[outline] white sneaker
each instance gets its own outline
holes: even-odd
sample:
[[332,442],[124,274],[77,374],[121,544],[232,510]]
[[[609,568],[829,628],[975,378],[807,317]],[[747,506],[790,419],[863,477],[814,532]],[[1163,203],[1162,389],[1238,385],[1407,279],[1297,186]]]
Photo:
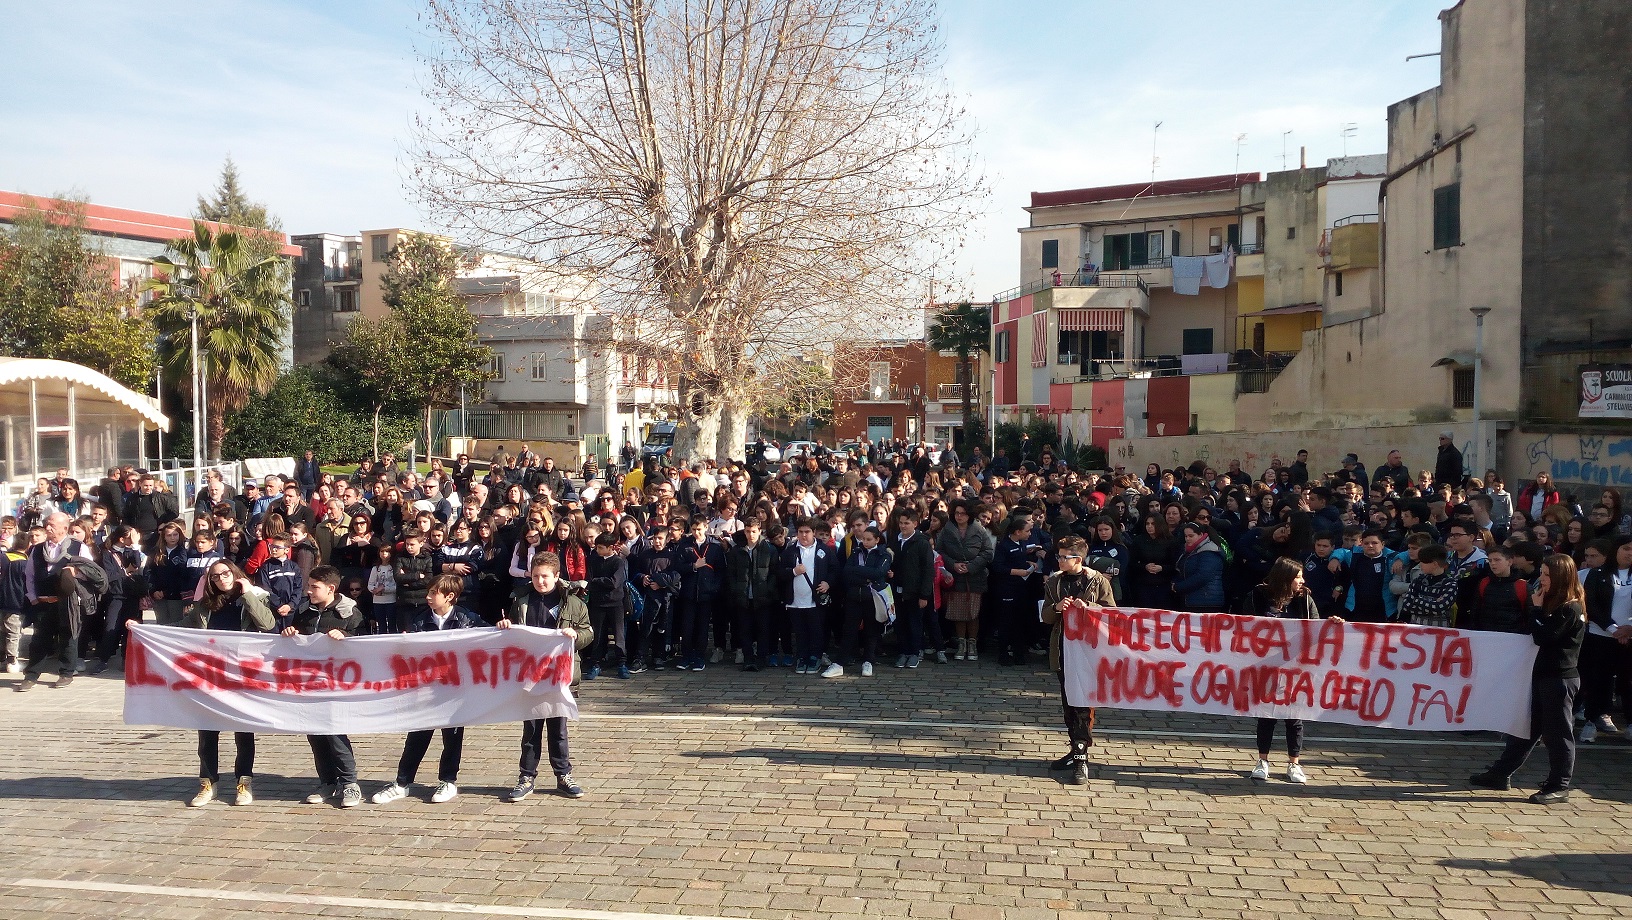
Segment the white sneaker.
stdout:
[[874,674],[874,668],[872,662],[864,662],[861,667],[861,676],[866,677],[872,677]]
[[372,796],[370,800],[373,804],[380,805],[391,803],[407,796],[409,790],[393,781]]
[[1596,721],[1600,733],[1614,734],[1620,731],[1610,716],[1606,714],[1599,717]]
[[1599,730],[1598,726],[1593,722],[1589,720],[1582,728],[1579,735],[1579,743],[1586,744],[1595,743]]
[[1291,763],[1288,767],[1286,776],[1288,781],[1295,784],[1306,784],[1308,780],[1307,775],[1299,763]]
[[969,640],[966,660],[971,662],[979,660],[978,655],[977,645],[975,640]]
[[958,639],[954,659],[960,661],[966,660],[967,650],[967,641],[963,638]]
[[436,788],[431,797],[431,802],[439,804],[448,802],[457,796],[459,791],[456,785],[451,782],[441,782]]
[[895,664],[895,668],[905,668],[907,665],[908,657],[906,654],[902,654],[897,657]]
[[215,781],[207,779],[200,779],[200,789],[188,803],[188,807],[201,807],[216,799],[217,793]]
[[724,658],[724,650],[717,647],[712,652],[710,658],[709,663],[718,664],[722,662]]
[[20,663],[15,661],[6,665],[5,669],[5,673],[14,675],[22,673],[22,667]]
[[253,803],[253,781],[251,776],[238,777],[233,804],[237,806],[247,806]]
[[835,678],[843,676],[844,672],[843,666],[837,663],[830,663],[825,669],[820,672],[820,677],[825,678]]
[[734,662],[736,665],[740,665],[744,664],[745,658],[744,650],[739,649],[735,651]]
[[333,797],[338,791],[336,786],[331,784],[320,784],[314,791],[307,796],[304,800],[306,804],[315,805],[323,804]]
[[1264,760],[1259,760],[1256,766],[1251,772],[1250,777],[1252,780],[1261,782],[1267,781],[1270,773],[1270,765],[1268,761]]

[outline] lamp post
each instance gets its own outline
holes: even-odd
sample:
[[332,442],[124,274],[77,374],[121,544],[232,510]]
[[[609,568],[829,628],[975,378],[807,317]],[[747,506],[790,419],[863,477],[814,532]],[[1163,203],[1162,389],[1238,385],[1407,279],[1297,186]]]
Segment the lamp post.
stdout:
[[1493,308],[1486,306],[1476,306],[1469,309],[1476,319],[1476,338],[1474,356],[1472,405],[1473,417],[1473,457],[1467,461],[1470,471],[1475,474],[1482,474],[1485,467],[1478,462],[1483,459],[1482,414],[1481,390],[1483,357],[1482,352],[1483,326],[1485,317]]
[[202,467],[203,415],[199,354],[198,327],[198,316],[196,306],[191,314],[190,329],[190,342],[193,408],[192,413],[193,466],[195,478],[198,469]]

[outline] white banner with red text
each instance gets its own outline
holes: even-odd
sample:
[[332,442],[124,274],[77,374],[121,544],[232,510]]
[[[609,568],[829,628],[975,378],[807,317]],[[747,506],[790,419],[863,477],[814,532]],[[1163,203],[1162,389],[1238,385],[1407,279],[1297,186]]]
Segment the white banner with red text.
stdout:
[[1066,699],[1073,706],[1202,713],[1333,722],[1364,726],[1431,731],[1491,730],[1529,736],[1531,672],[1537,649],[1529,636],[1394,624],[1301,620],[1141,609],[1075,606],[1063,609],[1063,653]]
[[577,718],[577,705],[570,691],[575,642],[558,631],[518,627],[506,630],[485,628],[333,639],[325,635],[290,637],[133,624],[127,640],[124,718],[127,724],[262,733],[329,734],[389,733],[559,717]]

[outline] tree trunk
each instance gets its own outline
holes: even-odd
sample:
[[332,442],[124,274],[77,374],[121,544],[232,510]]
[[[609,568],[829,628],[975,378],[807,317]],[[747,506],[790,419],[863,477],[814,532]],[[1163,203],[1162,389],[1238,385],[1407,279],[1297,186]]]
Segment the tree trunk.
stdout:
[[692,375],[682,375],[678,394],[680,406],[670,460],[676,464],[686,464],[705,459],[711,459],[718,445],[721,406],[719,395]]
[[715,454],[715,459],[722,463],[728,460],[745,460],[749,406],[747,401],[738,394],[728,389],[722,396]]
[[958,372],[960,379],[964,441],[964,453],[966,457],[973,457],[975,425],[971,388],[971,362],[967,356],[959,356]]

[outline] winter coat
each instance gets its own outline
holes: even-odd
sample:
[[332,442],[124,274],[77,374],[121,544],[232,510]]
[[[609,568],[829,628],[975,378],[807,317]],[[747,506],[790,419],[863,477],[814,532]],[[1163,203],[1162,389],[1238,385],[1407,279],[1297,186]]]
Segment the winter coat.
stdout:
[[1178,594],[1185,609],[1194,611],[1198,608],[1222,608],[1226,603],[1226,594],[1224,586],[1224,557],[1218,546],[1211,539],[1204,539],[1193,549],[1182,552],[1175,565],[1174,593]]
[[1049,652],[1049,667],[1057,673],[1063,669],[1062,643],[1063,635],[1063,619],[1058,606],[1068,597],[1078,598],[1093,606],[1107,607],[1115,605],[1113,589],[1108,577],[1084,565],[1083,571],[1075,575],[1057,571],[1046,578],[1041,616],[1043,622],[1051,625]]
[[[971,521],[965,531],[960,534],[955,524],[947,524],[938,532],[935,549],[941,553],[947,570],[953,574],[954,580],[951,590],[957,592],[984,593],[988,588],[990,568],[996,553],[996,541],[988,531],[977,522]],[[969,572],[960,574],[954,567],[959,563],[967,563]]]
[[571,687],[576,691],[581,679],[580,653],[595,640],[587,606],[581,598],[569,592],[564,585],[558,585],[555,595],[542,598],[549,603],[559,603],[559,610],[552,620],[531,601],[539,596],[531,587],[518,593],[511,601],[506,617],[513,624],[545,629],[573,629],[575,633]]
[[[261,588],[252,587],[239,597],[241,620],[239,631],[257,633],[273,632],[276,622],[274,611],[269,607],[267,595]],[[194,603],[187,608],[179,625],[186,628],[203,629],[207,628],[210,613],[203,603]]]

